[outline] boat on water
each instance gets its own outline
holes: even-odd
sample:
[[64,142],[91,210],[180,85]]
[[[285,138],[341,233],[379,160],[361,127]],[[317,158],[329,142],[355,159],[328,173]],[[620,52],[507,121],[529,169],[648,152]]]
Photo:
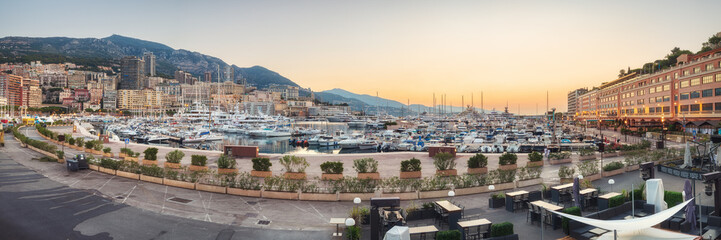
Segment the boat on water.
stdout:
[[252,137],[289,137],[291,136],[291,132],[287,129],[281,128],[265,128],[261,129],[248,131],[248,134]]
[[359,149],[363,150],[376,149],[378,148],[378,144],[376,141],[372,140],[363,140],[358,146]]

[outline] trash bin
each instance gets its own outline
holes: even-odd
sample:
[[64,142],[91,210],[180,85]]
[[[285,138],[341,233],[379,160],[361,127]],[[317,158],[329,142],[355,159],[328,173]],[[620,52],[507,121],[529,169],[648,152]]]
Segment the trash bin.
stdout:
[[657,149],[664,149],[664,141],[657,141],[656,146]]
[[87,160],[84,155],[85,154],[78,154],[80,155],[76,155],[76,159],[75,159],[78,163],[78,169],[80,170],[85,169],[89,169],[88,161]]
[[68,171],[78,171],[79,169],[78,165],[78,161],[74,159],[67,159],[66,162]]

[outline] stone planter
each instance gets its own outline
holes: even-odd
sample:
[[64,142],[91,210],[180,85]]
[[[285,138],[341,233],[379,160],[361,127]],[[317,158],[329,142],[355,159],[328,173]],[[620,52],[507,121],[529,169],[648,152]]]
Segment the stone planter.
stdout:
[[461,188],[457,188],[454,190],[456,195],[459,196],[464,195],[468,195],[482,193],[489,192],[488,187],[489,186],[477,186],[479,187]]
[[641,165],[632,165],[630,166],[626,166],[625,169],[626,167],[626,172],[629,172],[639,170],[640,166]]
[[418,199],[418,192],[414,191],[412,192],[408,192],[390,193],[382,192],[381,195],[381,197],[397,197],[401,199],[399,200],[413,200]]
[[493,208],[497,208],[504,207],[505,205],[505,198],[496,198],[490,197],[488,203],[489,201],[489,207],[493,209]]
[[570,163],[572,162],[572,160],[571,158],[568,158],[564,159],[550,159],[549,161],[551,165],[555,165],[559,164]]
[[224,194],[227,192],[227,188],[222,186],[218,186],[205,184],[197,183],[195,187],[197,191],[198,190],[209,192],[220,193]]
[[588,176],[584,176],[583,180],[588,180],[592,182],[592,181],[599,180],[601,178],[601,174],[599,173],[596,174]]
[[265,178],[273,176],[271,171],[261,171],[251,170],[251,176],[256,177]]
[[365,201],[369,200],[373,197],[377,197],[375,193],[339,193],[338,196],[339,200],[342,201],[353,201],[355,197],[359,197],[361,200]]
[[104,157],[104,152],[103,152],[100,150],[92,150],[92,153],[96,155],[103,155]]
[[488,168],[486,167],[482,167],[484,168],[468,168],[468,174],[486,174],[488,172]]
[[621,169],[618,169],[610,171],[603,171],[602,173],[603,177],[607,177],[621,174],[625,172],[625,169],[623,168],[619,168]]
[[510,164],[508,165],[499,165],[498,169],[501,170],[512,170],[517,169],[517,164]]
[[423,191],[419,192],[419,198],[423,199],[430,198],[446,198],[448,197],[448,193],[450,190],[451,189],[447,189],[445,190],[427,191]]
[[501,191],[510,189],[514,189],[516,185],[516,183],[514,182],[510,182],[508,183],[504,183],[494,184],[495,188],[494,192],[495,191]]
[[121,158],[129,157],[128,156],[128,155],[124,153],[123,154],[122,152],[117,155]]
[[542,178],[535,178],[537,179],[533,179],[518,181],[516,183],[516,187],[518,187],[518,188],[530,186],[542,184],[543,180]]
[[237,173],[238,171],[238,169],[234,168],[218,168],[217,171],[218,174],[230,174]]
[[179,169],[181,168],[181,164],[180,163],[176,163],[164,162],[164,167],[167,168],[175,169]]
[[373,173],[358,173],[357,178],[360,179],[367,179],[380,180],[380,174],[377,172]]
[[163,184],[169,186],[182,188],[195,190],[194,189],[196,184],[194,183],[176,180],[169,179],[165,178],[164,180],[163,178]]
[[302,172],[297,173],[293,172],[285,172],[283,175],[283,176],[285,179],[298,180],[302,180],[306,179],[306,173]]
[[300,193],[299,198],[299,200],[312,201],[337,201],[338,197],[337,194],[329,193]]
[[526,167],[537,167],[545,165],[543,161],[537,161],[533,162],[529,161],[528,163],[527,161]]
[[133,173],[117,170],[116,173],[117,176],[131,179],[138,180],[140,179],[140,174]]
[[116,170],[108,168],[100,167],[98,167],[98,170],[101,172],[109,174],[114,175],[116,174]]
[[235,195],[239,196],[256,197],[261,197],[261,190],[249,190],[234,188],[228,187],[227,190],[227,194]]
[[110,158],[114,157],[112,153],[103,153],[103,155],[102,153],[103,157]]
[[581,156],[579,154],[579,159],[580,161],[595,160],[596,158],[595,154],[591,155]]
[[153,177],[152,176],[140,175],[140,180],[143,181],[150,182],[158,184],[163,184],[163,178]]
[[322,175],[321,179],[324,180],[338,180],[343,178],[343,174],[338,174],[322,173]]
[[187,168],[191,171],[199,171],[208,170],[208,167],[206,166],[201,166],[191,165]]
[[292,200],[296,200],[300,197],[299,196],[298,192],[287,192],[269,191],[263,191],[262,193],[262,197],[265,198],[279,199]]
[[153,165],[157,166],[158,165],[158,161],[156,160],[149,160],[143,159],[142,161],[142,165]]
[[99,171],[99,166],[95,165],[89,165],[89,168],[92,170]]
[[84,152],[88,153],[92,153],[95,151],[91,149],[86,149],[88,148],[84,149]]
[[401,171],[399,175],[400,179],[415,179],[423,177],[421,171],[417,171],[405,172]]
[[126,161],[128,161],[139,162],[138,158],[125,156],[124,159]]
[[436,170],[436,174],[434,175],[441,176],[456,176],[457,174],[457,169],[450,169],[446,170]]

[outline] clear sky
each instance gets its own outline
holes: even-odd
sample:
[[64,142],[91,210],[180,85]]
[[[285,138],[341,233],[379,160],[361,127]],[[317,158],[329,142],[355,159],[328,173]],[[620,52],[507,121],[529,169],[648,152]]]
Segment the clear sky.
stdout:
[[169,46],[209,54],[241,67],[260,65],[280,73],[304,87],[311,87],[315,92],[339,87],[356,93],[376,95],[400,101],[430,105],[433,95],[447,94],[449,103],[458,106],[464,94],[467,105],[472,92],[478,107],[480,91],[484,92],[486,108],[502,109],[508,100],[511,112],[517,112],[519,104],[523,115],[545,111],[546,91],[550,92],[550,106],[566,111],[566,94],[575,88],[590,87],[615,79],[620,69],[640,67],[643,63],[664,57],[675,46],[696,52],[711,35],[721,31],[718,11],[721,7],[721,1],[370,1],[135,1],[50,1],[16,0],[2,2],[0,36],[56,36],[101,38],[116,34],[163,43]]

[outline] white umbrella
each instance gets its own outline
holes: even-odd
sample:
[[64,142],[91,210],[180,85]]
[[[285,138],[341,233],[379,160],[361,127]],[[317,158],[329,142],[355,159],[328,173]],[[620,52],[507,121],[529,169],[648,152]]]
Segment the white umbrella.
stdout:
[[685,147],[684,160],[684,164],[680,167],[684,168],[692,165],[691,162],[691,155],[690,151],[689,144],[687,141]]

